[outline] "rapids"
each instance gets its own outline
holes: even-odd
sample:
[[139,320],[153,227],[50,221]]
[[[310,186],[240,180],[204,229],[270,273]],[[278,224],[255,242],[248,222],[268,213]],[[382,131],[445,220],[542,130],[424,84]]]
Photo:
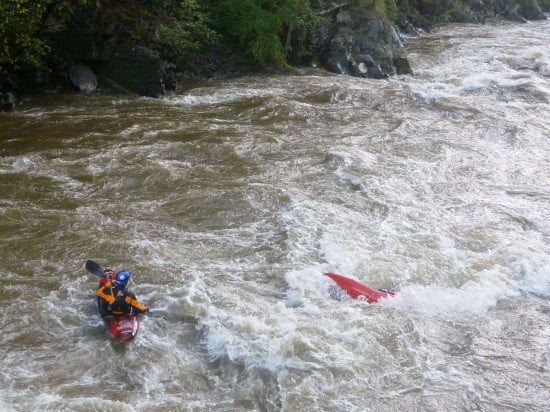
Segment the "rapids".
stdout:
[[[46,95],[27,99],[15,112],[0,114],[0,411],[392,411],[547,410],[550,393],[549,352],[550,338],[550,21],[522,24],[449,25],[405,43],[416,75],[380,81],[339,76],[311,69],[292,75],[254,76],[189,85],[162,100],[108,95]],[[107,268],[132,270],[131,288],[154,313],[143,317],[139,334],[129,346],[110,341],[94,306],[95,278],[83,269],[88,258]],[[328,292],[332,281],[321,274],[329,271],[353,277],[374,287],[399,289],[398,296],[375,305],[349,299],[333,300]]]

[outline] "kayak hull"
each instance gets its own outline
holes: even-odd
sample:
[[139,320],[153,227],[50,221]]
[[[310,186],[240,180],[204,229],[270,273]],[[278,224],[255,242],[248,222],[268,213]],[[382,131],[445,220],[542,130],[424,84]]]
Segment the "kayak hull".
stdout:
[[331,278],[333,281],[351,297],[355,299],[363,299],[370,303],[376,303],[382,298],[386,298],[395,294],[394,290],[387,292],[375,289],[361,283],[353,279],[340,275],[332,273],[325,273],[324,275]]
[[123,342],[128,342],[134,339],[139,330],[139,314],[127,314],[129,315],[107,316],[103,318],[104,324],[107,331],[113,338]]

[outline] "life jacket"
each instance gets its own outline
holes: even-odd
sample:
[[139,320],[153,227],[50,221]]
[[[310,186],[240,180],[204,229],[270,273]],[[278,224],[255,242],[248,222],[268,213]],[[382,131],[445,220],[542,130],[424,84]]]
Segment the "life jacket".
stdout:
[[108,280],[106,280],[99,288],[97,292],[98,297],[107,302],[108,306],[106,309],[115,315],[119,315],[123,314],[132,313],[135,308],[138,313],[140,313],[147,311],[147,307],[143,306],[137,299],[135,295],[124,288],[125,287],[115,286]]
[[113,314],[118,315],[129,313],[131,312],[131,305],[126,302],[127,292],[124,290],[119,290],[115,289],[114,292],[115,296],[113,301],[110,305]]

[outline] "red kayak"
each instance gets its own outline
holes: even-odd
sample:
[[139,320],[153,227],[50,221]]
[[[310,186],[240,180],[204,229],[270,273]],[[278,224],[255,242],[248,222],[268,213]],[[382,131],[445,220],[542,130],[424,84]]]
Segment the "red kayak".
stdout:
[[386,298],[390,296],[394,296],[396,292],[392,290],[388,291],[374,289],[357,281],[347,277],[332,273],[325,273],[324,275],[329,277],[335,281],[349,296],[355,299],[362,297],[369,303],[376,303],[382,298]]
[[139,314],[130,314],[128,315],[107,316],[103,318],[105,327],[106,329],[112,337],[120,341],[127,342],[133,340],[137,334],[139,329]]

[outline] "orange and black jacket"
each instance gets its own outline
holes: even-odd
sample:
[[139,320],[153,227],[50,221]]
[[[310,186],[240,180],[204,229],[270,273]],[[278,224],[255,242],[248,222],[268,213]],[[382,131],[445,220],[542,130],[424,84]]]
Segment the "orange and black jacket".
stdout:
[[145,312],[149,309],[140,303],[134,294],[123,287],[113,285],[110,281],[107,281],[99,287],[97,291],[97,296],[100,298],[99,301],[100,310],[103,316],[110,314],[119,315],[134,312],[141,313]]

